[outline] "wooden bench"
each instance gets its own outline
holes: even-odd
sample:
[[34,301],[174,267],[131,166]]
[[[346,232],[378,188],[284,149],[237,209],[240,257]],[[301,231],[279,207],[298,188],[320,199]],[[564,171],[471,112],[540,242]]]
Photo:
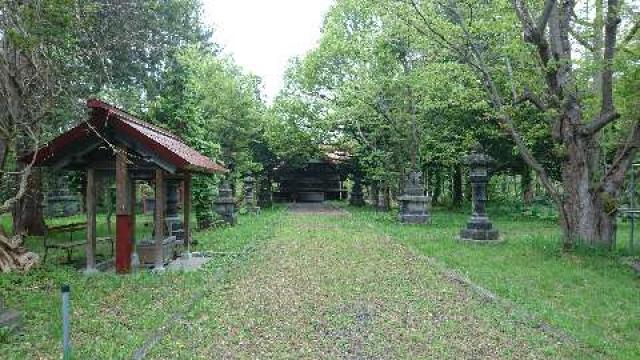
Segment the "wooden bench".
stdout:
[[[71,263],[72,252],[74,248],[79,247],[86,246],[89,241],[86,239],[80,239],[74,240],[74,233],[86,231],[87,227],[87,222],[81,222],[79,223],[75,223],[57,226],[47,227],[44,237],[44,241],[45,253],[43,262],[46,262],[49,249],[54,249],[65,250],[67,253],[67,262]],[[96,237],[96,244],[104,242],[110,242],[111,246],[111,254],[113,257],[114,251],[114,242],[112,237]],[[57,234],[68,234],[68,241],[64,241],[53,237]]]

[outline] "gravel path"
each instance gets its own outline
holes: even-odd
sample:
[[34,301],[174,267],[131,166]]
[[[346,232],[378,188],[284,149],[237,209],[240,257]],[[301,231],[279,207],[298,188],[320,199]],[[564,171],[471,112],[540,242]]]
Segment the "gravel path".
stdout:
[[290,212],[277,229],[275,238],[261,245],[250,260],[231,272],[226,282],[204,299],[181,325],[175,328],[152,355],[158,358],[243,358],[279,359],[283,358],[412,359],[423,358],[446,359],[522,359],[571,358],[571,347],[557,344],[543,333],[515,321],[499,308],[484,302],[462,286],[451,282],[406,248],[381,235],[339,210],[323,208],[313,211],[305,207]]

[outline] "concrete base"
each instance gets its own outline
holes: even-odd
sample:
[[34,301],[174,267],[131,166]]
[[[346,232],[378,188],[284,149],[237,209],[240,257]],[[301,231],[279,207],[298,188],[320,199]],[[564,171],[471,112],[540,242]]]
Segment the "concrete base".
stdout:
[[96,268],[85,268],[84,272],[83,270],[83,275],[88,276],[92,276],[100,273],[100,271]]
[[399,220],[404,224],[427,224],[431,222],[431,217],[427,214],[400,214],[399,216]]
[[186,253],[188,254],[183,254],[183,256],[173,261],[167,266],[167,270],[172,271],[179,271],[190,272],[200,270],[211,258],[192,253]]
[[506,242],[506,239],[498,237],[497,239],[491,240],[477,240],[459,237],[457,237],[456,240],[462,242],[470,244],[483,245],[498,245],[502,244]]
[[466,229],[461,231],[460,237],[463,239],[484,241],[489,240],[499,240],[499,234],[498,230],[492,229],[488,230],[482,229]]
[[238,214],[234,213],[231,215],[226,214],[228,215],[219,214],[224,223],[229,224],[227,225],[235,226],[237,223],[237,215]]
[[430,222],[430,216],[427,211],[427,205],[428,197],[419,195],[403,195],[398,198],[401,204],[399,217],[399,221],[406,224],[424,224]]

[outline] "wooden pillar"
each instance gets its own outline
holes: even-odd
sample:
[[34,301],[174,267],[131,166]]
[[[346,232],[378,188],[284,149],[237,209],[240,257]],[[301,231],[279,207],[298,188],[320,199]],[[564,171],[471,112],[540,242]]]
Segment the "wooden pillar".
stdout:
[[125,274],[130,272],[132,245],[132,240],[131,236],[132,232],[132,221],[130,201],[130,195],[127,156],[127,148],[123,146],[118,146],[116,157],[116,251],[116,272],[120,274]]
[[191,204],[192,199],[191,194],[192,189],[191,184],[191,174],[187,173],[185,176],[183,190],[183,219],[184,241],[187,251],[190,251],[191,240],[190,235],[190,226]]
[[166,196],[166,189],[164,175],[164,171],[160,169],[156,169],[155,174],[155,222],[155,255],[156,253],[155,266],[156,269],[163,269],[164,265],[163,250],[163,244],[165,237],[165,218]]
[[96,180],[95,169],[90,168],[87,172],[86,201],[87,225],[86,263],[86,273],[95,272],[96,234]]
[[130,205],[131,225],[132,223],[131,230],[131,235],[132,251],[135,246],[136,240],[136,184],[134,180],[130,178],[129,185],[129,191],[130,199],[129,203]]

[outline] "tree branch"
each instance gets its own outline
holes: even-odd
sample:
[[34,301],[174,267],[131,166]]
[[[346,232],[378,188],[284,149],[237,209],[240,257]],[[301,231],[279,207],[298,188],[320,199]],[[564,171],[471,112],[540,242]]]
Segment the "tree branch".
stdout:
[[548,110],[549,106],[542,101],[539,97],[534,94],[527,88],[525,88],[522,96],[518,98],[515,104],[521,104],[528,101],[538,108],[539,110],[544,112]]
[[631,131],[625,143],[620,148],[617,153],[611,166],[603,178],[600,190],[611,194],[617,197],[617,192],[621,187],[624,181],[626,171],[634,160],[636,152],[640,146],[640,120],[636,119],[633,123]]
[[569,32],[574,39],[582,46],[591,52],[595,52],[595,47],[587,40],[580,35],[575,29],[571,28],[570,27]]
[[26,128],[27,134],[31,137],[34,142],[34,149],[33,156],[29,164],[27,164],[20,174],[20,179],[17,193],[12,197],[6,200],[0,207],[0,214],[6,213],[12,210],[14,206],[25,194],[28,189],[28,183],[37,157],[38,147],[38,142],[37,137],[30,128]]
[[536,29],[537,32],[541,34],[543,33],[546,27],[550,17],[553,9],[556,3],[556,0],[546,0],[543,12],[538,19]]
[[620,118],[620,114],[614,111],[608,112],[601,114],[595,120],[588,124],[583,125],[580,131],[583,136],[589,136],[593,135],[612,122]]
[[602,101],[600,115],[600,119],[612,121],[618,117],[616,113],[613,97],[613,63],[616,51],[616,45],[618,26],[620,21],[619,14],[619,0],[608,0],[607,16],[605,26],[604,62],[602,74]]
[[618,51],[622,50],[626,50],[626,46],[631,42],[638,32],[640,28],[640,17],[635,20],[634,24],[630,30],[627,33],[620,43],[617,48]]

